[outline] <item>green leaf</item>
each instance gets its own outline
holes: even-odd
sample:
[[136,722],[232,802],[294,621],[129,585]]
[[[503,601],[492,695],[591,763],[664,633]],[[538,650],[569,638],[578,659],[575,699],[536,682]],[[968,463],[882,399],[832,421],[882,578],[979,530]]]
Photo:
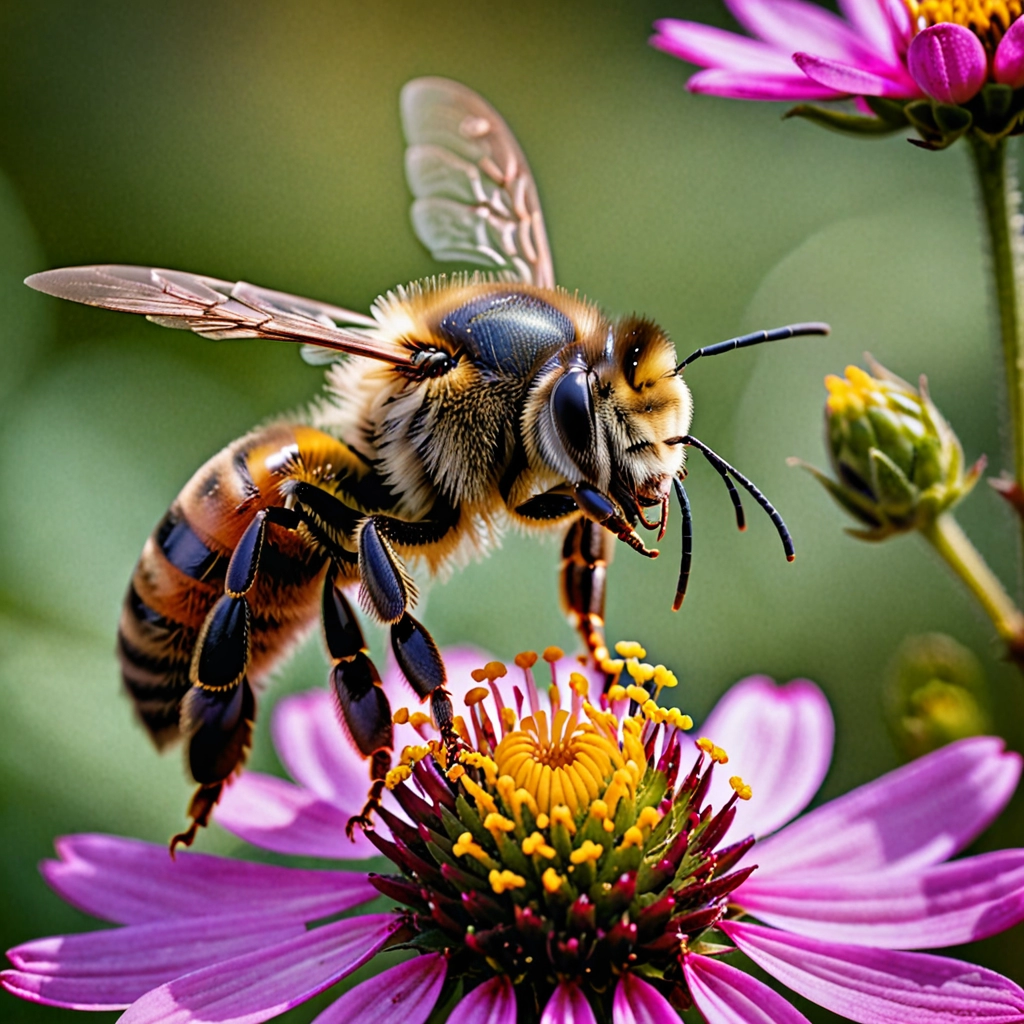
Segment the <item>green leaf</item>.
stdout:
[[783,119],[797,117],[805,119],[822,127],[845,134],[872,137],[878,137],[891,134],[905,125],[906,121],[896,123],[882,118],[851,114],[812,104],[801,104],[792,108],[783,115]]

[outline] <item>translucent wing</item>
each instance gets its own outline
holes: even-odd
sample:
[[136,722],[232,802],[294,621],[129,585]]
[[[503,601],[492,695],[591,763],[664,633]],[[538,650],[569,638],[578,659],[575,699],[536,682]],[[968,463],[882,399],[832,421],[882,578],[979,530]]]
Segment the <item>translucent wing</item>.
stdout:
[[371,317],[334,306],[240,282],[234,283],[209,277],[164,269],[119,265],[99,265],[58,269],[32,275],[24,283],[47,294],[93,306],[140,314],[163,326],[189,330],[213,340],[257,338],[291,341],[339,353],[360,355],[400,365],[410,365],[410,352],[376,336],[376,323]]
[[406,175],[415,200],[410,211],[416,234],[437,259],[467,261],[514,272],[522,281],[553,288],[554,272],[536,186],[525,157],[512,133],[498,113],[475,92],[456,82],[440,78],[419,78],[408,83],[401,93],[401,113],[408,146],[405,157]]

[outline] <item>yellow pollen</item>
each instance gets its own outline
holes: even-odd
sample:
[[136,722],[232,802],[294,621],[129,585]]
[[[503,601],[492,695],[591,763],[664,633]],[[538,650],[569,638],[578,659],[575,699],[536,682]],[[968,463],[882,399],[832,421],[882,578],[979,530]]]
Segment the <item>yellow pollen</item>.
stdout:
[[567,806],[559,805],[552,809],[550,815],[550,822],[552,827],[560,825],[566,828],[570,835],[575,834],[576,830],[572,815]]
[[651,698],[646,689],[639,685],[632,685],[626,688],[626,694],[631,700],[635,701],[639,704],[643,704]]
[[505,870],[499,871],[493,868],[489,874],[488,879],[493,891],[497,894],[502,894],[508,890],[522,888],[526,885],[525,879],[509,870]]
[[430,716],[422,712],[414,712],[409,716],[408,721],[414,728],[418,729],[424,726],[428,726],[432,725]]
[[524,839],[521,844],[521,848],[523,853],[528,856],[538,855],[550,860],[556,856],[556,850],[547,843],[543,835],[540,832],[536,831]]
[[592,802],[590,808],[590,815],[598,820],[603,820],[607,819],[609,811],[607,803],[603,800],[599,799]]
[[570,862],[574,865],[578,866],[587,862],[596,863],[600,858],[604,852],[604,847],[590,840],[585,840],[578,849],[574,850],[570,855]]
[[676,708],[668,709],[666,720],[669,724],[679,729],[686,731],[693,727],[693,721],[690,716],[682,713]]
[[536,816],[536,823],[538,828],[545,829],[549,826],[550,820],[547,814],[542,813]]
[[655,807],[647,806],[641,811],[637,821],[638,826],[642,828],[652,828],[658,824],[663,816],[661,812]]
[[478,686],[470,690],[465,696],[464,701],[467,707],[471,707],[483,701],[488,696],[490,692],[488,688],[482,686]]
[[664,688],[675,688],[678,684],[678,680],[675,674],[662,665],[657,665],[654,670],[654,680],[657,690]]
[[454,764],[446,773],[449,780],[453,782],[456,782],[466,774],[465,768],[460,764]]
[[625,663],[622,659],[608,659],[598,660],[599,667],[605,674],[617,677],[623,670]]
[[485,678],[492,682],[507,675],[507,667],[502,663],[497,661],[493,661],[486,664],[484,667]]
[[608,701],[613,702],[625,699],[627,695],[627,691],[626,688],[619,684],[614,684],[607,691]]
[[702,737],[696,741],[696,746],[703,751],[708,754],[713,762],[724,764],[728,762],[729,758],[725,750],[714,745],[712,741],[706,737]]
[[413,746],[410,745],[403,748],[400,757],[400,763],[404,765],[409,765],[417,763],[430,754],[430,747],[425,745]]
[[516,655],[514,661],[517,667],[524,670],[531,669],[538,659],[537,653],[532,651],[525,651]]
[[480,769],[484,772],[485,779],[488,785],[495,785],[498,776],[496,764],[491,758],[477,751],[464,751],[459,756],[459,761],[463,764]]
[[402,724],[406,724],[410,719],[410,713],[407,707],[402,707],[395,712],[393,716],[393,723],[401,725]]
[[638,643],[634,641],[620,641],[615,644],[616,653],[623,658],[628,658],[641,659],[646,657],[646,650]]
[[497,812],[493,812],[486,815],[483,823],[485,828],[497,839],[498,833],[507,833],[515,830],[515,823]]
[[459,838],[453,845],[453,854],[458,857],[464,856],[468,855],[483,863],[492,863],[491,859],[479,844],[474,841],[471,833],[467,831],[461,834]]
[[541,878],[542,884],[546,892],[552,895],[558,891],[564,883],[565,879],[560,875],[551,867],[546,869]]
[[974,33],[990,51],[994,50],[1009,27],[1022,13],[1022,0],[903,0],[910,14],[914,29],[918,31],[939,23],[950,22],[966,27]]
[[643,833],[637,826],[631,826],[624,834],[623,839],[618,850],[624,850],[634,846],[642,848],[644,841]]
[[633,659],[629,659],[626,663],[626,667],[627,671],[637,684],[641,685],[654,678],[655,671],[654,666],[644,662],[638,662]]
[[752,790],[750,786],[744,783],[740,776],[734,776],[729,779],[730,785],[740,799],[745,800],[749,800],[752,796]]
[[390,769],[385,776],[385,787],[392,791],[397,786],[411,777],[411,768],[407,765],[402,764]]
[[605,819],[602,824],[603,829],[606,833],[610,833],[614,832],[615,828],[614,822],[610,819]]
[[507,729],[512,729],[516,723],[516,715],[514,710],[511,707],[505,706],[501,709],[501,718]]
[[459,777],[464,788],[473,796],[479,811],[484,814],[497,813],[497,807],[491,794],[477,784],[467,773]]
[[585,699],[589,694],[589,682],[585,676],[578,672],[574,672],[570,674],[569,684],[574,693]]

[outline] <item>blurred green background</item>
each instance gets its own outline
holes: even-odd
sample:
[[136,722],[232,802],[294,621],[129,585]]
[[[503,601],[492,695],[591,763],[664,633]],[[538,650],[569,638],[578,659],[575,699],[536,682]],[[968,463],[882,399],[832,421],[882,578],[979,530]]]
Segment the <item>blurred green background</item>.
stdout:
[[[679,540],[671,530],[656,564],[621,550],[612,569],[608,624],[613,637],[639,638],[683,679],[678,699],[699,720],[733,681],[753,672],[814,678],[829,695],[839,723],[835,763],[819,799],[831,797],[898,764],[881,712],[885,668],[906,635],[939,630],[966,644],[982,661],[997,727],[1016,749],[1022,747],[1022,681],[1000,661],[992,630],[956,582],[915,537],[872,547],[845,537],[842,516],[812,479],[784,464],[791,454],[822,465],[822,377],[871,352],[905,378],[928,372],[935,401],[958,430],[970,460],[984,452],[1000,468],[999,376],[980,236],[964,147],[929,155],[898,137],[869,144],[779,119],[784,107],[691,97],[682,88],[689,69],[645,45],[652,19],[673,15],[729,25],[717,0],[434,5],[409,2],[71,3],[0,4],[0,824],[0,938],[6,944],[95,925],[50,894],[35,871],[57,833],[108,830],[163,842],[180,824],[189,792],[179,756],[156,757],[120,693],[113,646],[121,597],[143,541],[191,472],[236,435],[317,395],[321,377],[289,346],[266,342],[211,343],[132,318],[57,302],[22,287],[23,276],[53,266],[106,262],[154,264],[244,280],[365,309],[382,289],[439,271],[410,230],[396,99],[403,82],[422,73],[460,78],[490,99],[513,125],[538,178],[560,281],[619,313],[642,311],[666,326],[681,352],[747,330],[810,318],[832,322],[832,338],[797,340],[695,365],[688,374],[696,402],[694,431],[754,479],[786,515],[800,556],[787,566],[768,519],[751,510],[748,534],[737,535],[721,481],[695,459],[689,487],[696,523],[693,577],[684,612],[670,613]],[[557,547],[510,536],[493,557],[428,590],[422,616],[441,642],[471,641],[507,658],[522,647],[575,643],[556,601]],[[960,520],[1007,585],[1016,588],[1012,525],[998,498],[982,485],[960,510]],[[270,707],[285,692],[322,684],[325,662],[315,639],[289,664],[264,702],[254,764],[278,771],[266,730]],[[1024,982],[1024,927],[963,953]],[[1024,804],[1019,797],[977,848],[1024,844]],[[47,1024],[74,1016],[0,996],[0,1019]],[[231,852],[239,844],[212,828],[198,848]],[[309,1021],[324,997],[290,1017]]]

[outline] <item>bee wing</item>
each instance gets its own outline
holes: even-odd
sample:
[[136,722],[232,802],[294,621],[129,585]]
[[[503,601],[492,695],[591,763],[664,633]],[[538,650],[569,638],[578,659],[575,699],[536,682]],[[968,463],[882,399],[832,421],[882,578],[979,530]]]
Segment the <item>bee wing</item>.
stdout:
[[98,265],[51,270],[30,276],[25,283],[43,293],[93,306],[144,315],[158,325],[192,331],[212,340],[259,338],[291,341],[335,352],[365,356],[400,365],[410,365],[410,355],[405,349],[377,337],[373,329],[377,323],[369,316],[320,302],[247,284],[165,269],[119,265]]
[[401,92],[401,115],[408,146],[405,156],[406,175],[415,199],[410,212],[416,234],[437,259],[466,261],[513,271],[522,281],[545,287],[555,287],[553,266],[537,190],[528,163],[511,130],[497,112],[475,92],[452,80],[430,77],[411,80]]

